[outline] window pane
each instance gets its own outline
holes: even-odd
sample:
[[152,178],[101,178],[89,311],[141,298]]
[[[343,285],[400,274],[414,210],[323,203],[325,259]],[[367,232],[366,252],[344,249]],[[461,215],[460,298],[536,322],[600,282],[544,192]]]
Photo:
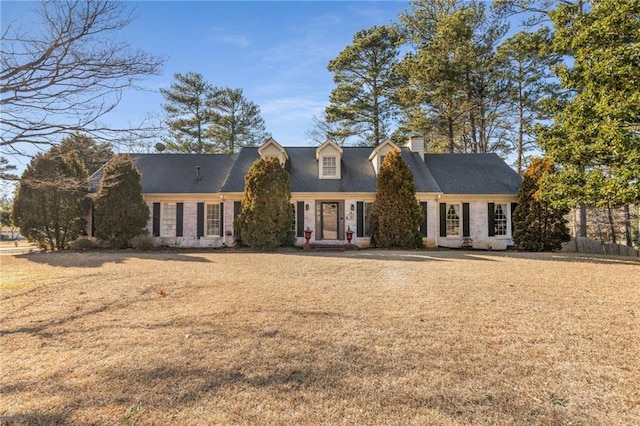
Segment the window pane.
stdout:
[[323,157],[323,175],[326,176],[336,176],[337,174],[336,163],[336,157]]
[[206,236],[220,236],[220,204],[211,204],[207,205],[206,218]]
[[494,219],[495,235],[507,235],[507,222],[506,209],[506,205],[496,204],[494,208]]
[[460,235],[460,226],[459,209],[459,205],[447,205],[447,213],[446,222],[447,232],[447,236],[451,235],[454,236]]
[[163,203],[162,207],[161,218],[161,236],[166,237],[174,237],[176,234],[176,203]]

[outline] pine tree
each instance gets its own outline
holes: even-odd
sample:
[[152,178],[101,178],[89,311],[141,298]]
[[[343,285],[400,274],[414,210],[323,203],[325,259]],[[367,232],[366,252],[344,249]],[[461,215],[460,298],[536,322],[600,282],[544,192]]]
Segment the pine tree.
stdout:
[[279,246],[292,244],[294,237],[292,231],[293,215],[290,205],[290,195],[289,176],[277,158],[272,157],[266,160],[260,159],[255,161],[245,177],[245,188],[241,211],[236,220],[235,225],[243,243],[251,247],[266,249],[272,249]]
[[149,218],[149,209],[142,196],[141,176],[129,154],[122,154],[115,157],[105,166],[99,190],[94,201],[96,236],[100,239],[106,241],[114,248],[124,248],[129,246],[131,238],[143,234]]
[[496,71],[495,50],[507,27],[500,17],[491,13],[484,2],[469,0],[417,0],[412,2],[412,12],[400,16],[407,38],[414,47],[414,51],[408,53],[394,70],[404,79],[397,96],[402,106],[402,125],[412,133],[429,134],[429,139],[438,147],[444,146],[447,152],[481,152],[508,151],[506,123],[504,119],[503,83]]
[[423,218],[422,210],[416,198],[415,187],[413,176],[408,165],[398,151],[393,151],[386,155],[380,169],[378,176],[376,194],[371,213],[371,218],[373,231],[372,242],[376,246],[386,248],[399,248],[406,249],[423,247],[422,235],[419,228]]
[[398,28],[386,26],[374,26],[373,28],[359,31],[353,38],[353,44],[341,51],[337,57],[329,62],[328,70],[334,73],[335,88],[330,95],[330,104],[326,110],[327,121],[331,123],[339,123],[342,129],[340,133],[361,137],[360,145],[376,146],[386,137],[389,126],[397,107],[397,103],[394,98],[396,89],[399,82],[393,70],[399,53],[398,45],[401,39]]
[[205,135],[211,138],[213,151],[224,153],[236,153],[244,146],[257,146],[271,136],[266,130],[264,121],[260,114],[260,109],[258,105],[244,97],[242,89],[218,88],[206,103],[210,111],[212,123]]
[[518,197],[518,203],[513,220],[514,225],[513,236],[514,242],[521,248],[528,251],[551,251],[560,249],[563,242],[569,241],[570,237],[565,216],[569,209],[552,207],[551,203],[540,198],[540,182],[557,172],[549,158],[543,158],[533,158],[529,167],[525,170]]
[[167,102],[164,106],[167,116],[166,122],[169,127],[169,137],[166,141],[168,150],[172,151],[190,153],[208,153],[214,151],[211,138],[205,134],[212,120],[210,108],[206,105],[208,100],[213,96],[215,89],[210,83],[206,82],[201,74],[192,72],[186,74],[175,73],[174,77],[177,81],[168,89],[159,89]]
[[549,118],[549,114],[543,106],[545,99],[556,99],[560,97],[558,85],[552,79],[551,68],[559,63],[559,56],[547,52],[551,43],[551,36],[549,28],[543,28],[533,33],[522,31],[512,36],[499,46],[497,54],[502,71],[507,83],[505,90],[512,114],[511,121],[515,123],[516,129],[516,139],[514,146],[516,153],[515,167],[518,174],[522,175],[528,161],[527,152],[535,147],[533,127],[536,122]]
[[[579,204],[601,207],[614,207],[640,201],[640,57],[640,0],[594,0],[593,1],[559,5],[556,11],[550,15],[555,28],[553,47],[557,53],[573,55],[574,61],[557,68],[562,88],[574,95],[569,102],[559,107],[551,126],[538,128],[539,143],[551,159],[561,167],[560,171],[544,183],[545,197],[557,204],[572,207]],[[583,8],[583,4],[591,4],[590,8]]]
[[29,240],[37,242],[40,247],[50,250],[56,250],[67,248],[68,244],[82,233],[85,222],[84,218],[88,211],[87,195],[88,193],[87,172],[76,154],[72,152],[64,154],[54,146],[49,152],[36,155],[21,177],[12,208],[12,222],[20,228],[20,233]]

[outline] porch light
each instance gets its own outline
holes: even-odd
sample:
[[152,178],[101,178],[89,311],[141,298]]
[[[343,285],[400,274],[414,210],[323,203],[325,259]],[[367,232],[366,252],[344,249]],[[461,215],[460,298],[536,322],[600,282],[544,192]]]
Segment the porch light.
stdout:
[[310,207],[309,208],[309,204],[306,204],[305,206],[305,210],[308,211]]

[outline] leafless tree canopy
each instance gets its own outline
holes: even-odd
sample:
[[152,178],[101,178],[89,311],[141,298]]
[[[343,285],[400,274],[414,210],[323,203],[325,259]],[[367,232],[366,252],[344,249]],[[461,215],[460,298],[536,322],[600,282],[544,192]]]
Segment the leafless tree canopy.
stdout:
[[75,0],[60,1],[46,0],[40,4],[39,13],[42,19],[42,26],[31,32],[22,32],[15,24],[3,30],[0,49],[1,66],[0,119],[0,153],[23,153],[24,143],[39,146],[49,145],[60,139],[58,135],[80,130],[98,139],[105,139],[106,135],[143,129],[116,129],[100,124],[100,118],[115,108],[119,101],[123,90],[135,87],[137,81],[143,76],[157,74],[165,60],[133,48],[128,43],[116,40],[113,34],[130,24],[132,17],[124,2]]

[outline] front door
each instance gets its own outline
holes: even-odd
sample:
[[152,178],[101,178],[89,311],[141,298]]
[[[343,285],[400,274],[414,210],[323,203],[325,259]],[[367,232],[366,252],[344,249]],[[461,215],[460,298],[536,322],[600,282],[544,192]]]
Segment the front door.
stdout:
[[321,202],[322,240],[334,240],[338,239],[338,229],[339,207],[337,202]]

